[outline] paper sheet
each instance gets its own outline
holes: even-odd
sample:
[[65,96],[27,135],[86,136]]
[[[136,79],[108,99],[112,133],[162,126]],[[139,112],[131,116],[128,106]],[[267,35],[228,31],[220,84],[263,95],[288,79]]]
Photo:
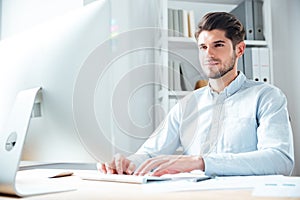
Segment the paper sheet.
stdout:
[[271,180],[266,179],[263,183],[258,184],[254,189],[252,194],[254,195],[252,196],[272,197],[300,197],[300,177],[294,177],[278,176],[280,177],[276,177]]
[[242,189],[247,189],[251,190],[255,188],[259,184],[265,183],[265,180],[276,180],[281,177],[284,177],[281,175],[273,175],[271,176],[235,176],[217,177],[207,180],[199,182],[193,182],[185,180],[173,181],[167,181],[159,183],[152,183],[144,185],[143,186],[144,191],[152,193],[157,192],[167,192],[188,191],[212,190],[224,190],[229,189],[233,190]]

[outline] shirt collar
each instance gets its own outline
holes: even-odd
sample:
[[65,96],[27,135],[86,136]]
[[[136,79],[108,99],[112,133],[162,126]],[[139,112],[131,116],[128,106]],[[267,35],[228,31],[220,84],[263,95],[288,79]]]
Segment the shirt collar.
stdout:
[[[221,94],[225,94],[226,97],[229,97],[235,93],[241,88],[244,83],[246,79],[246,77],[240,70],[239,73],[237,77],[226,87],[225,88],[219,95]],[[217,93],[212,90],[210,86],[209,85],[210,93],[214,96],[218,95],[217,94]]]

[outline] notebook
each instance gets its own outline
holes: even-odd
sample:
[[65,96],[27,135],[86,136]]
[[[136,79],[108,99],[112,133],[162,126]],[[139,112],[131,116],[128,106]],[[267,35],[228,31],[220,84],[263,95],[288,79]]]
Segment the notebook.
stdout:
[[13,107],[5,127],[3,131],[0,134],[0,158],[1,162],[0,167],[0,194],[14,195],[21,197],[32,195],[66,191],[74,190],[76,188],[65,185],[60,185],[48,178],[42,177],[40,183],[38,179],[33,180],[30,176],[26,178],[21,176],[20,178],[18,175],[18,171],[23,148],[31,116],[32,110],[37,94],[41,92],[41,88],[37,87],[19,92],[14,103]]

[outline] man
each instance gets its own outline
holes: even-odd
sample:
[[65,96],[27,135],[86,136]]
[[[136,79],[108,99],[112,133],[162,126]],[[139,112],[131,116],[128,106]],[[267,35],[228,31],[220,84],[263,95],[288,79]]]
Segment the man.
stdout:
[[[105,173],[110,173],[144,175],[150,173],[155,176],[172,173],[188,172],[194,170],[201,170],[210,175],[249,175],[280,174],[289,175],[293,169],[294,159],[292,131],[289,120],[286,97],[279,89],[271,85],[246,79],[245,75],[237,70],[237,60],[243,55],[245,48],[244,38],[245,31],[241,23],[233,15],[223,12],[207,13],[200,22],[195,36],[199,47],[199,56],[202,69],[209,79],[209,85],[195,91],[182,100],[171,110],[162,124],[134,155],[127,157],[120,155],[116,155],[111,162],[99,164],[100,170]],[[183,149],[183,155],[172,155],[180,145]]]

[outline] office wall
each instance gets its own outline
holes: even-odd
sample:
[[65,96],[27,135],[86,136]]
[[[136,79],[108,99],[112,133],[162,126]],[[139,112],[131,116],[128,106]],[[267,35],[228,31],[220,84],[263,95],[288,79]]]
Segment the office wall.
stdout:
[[277,0],[275,1],[271,1],[272,8],[272,22],[273,52],[274,74],[274,84],[283,90],[287,97],[288,101],[288,108],[290,113],[294,137],[294,144],[296,165],[294,171],[294,175],[300,175],[300,106],[299,101],[300,103],[299,76],[300,76],[299,55],[300,37],[299,39],[300,25],[299,21],[300,17],[300,0]]

